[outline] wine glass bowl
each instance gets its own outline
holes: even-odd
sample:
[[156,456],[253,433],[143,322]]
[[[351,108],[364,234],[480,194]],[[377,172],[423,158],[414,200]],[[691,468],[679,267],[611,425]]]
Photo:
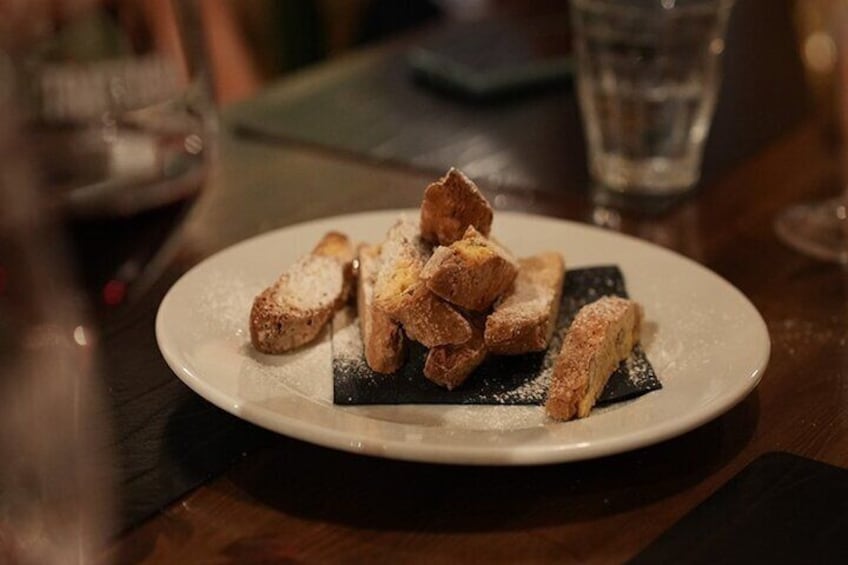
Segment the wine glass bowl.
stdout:
[[775,222],[775,231],[783,242],[804,254],[826,261],[848,264],[848,209],[842,196],[828,199],[798,203],[787,208],[778,215]]
[[216,116],[200,17],[200,3],[195,0],[169,0],[149,2],[91,2],[58,20],[52,10],[30,10],[29,19],[43,19],[41,28],[51,30],[15,47],[14,58],[28,142],[35,157],[37,171],[50,203],[61,213],[85,288],[100,306],[116,306],[143,292],[166,262],[161,255],[174,248],[172,244],[187,213],[203,189],[214,150]]

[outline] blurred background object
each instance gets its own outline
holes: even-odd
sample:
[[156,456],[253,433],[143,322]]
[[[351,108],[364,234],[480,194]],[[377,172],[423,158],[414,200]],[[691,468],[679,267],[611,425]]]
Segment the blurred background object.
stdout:
[[491,18],[496,13],[522,18],[562,11],[562,4],[548,0],[525,2],[513,0],[245,0],[237,2],[230,0],[203,5],[208,31],[215,38],[210,47],[216,71],[218,98],[224,105],[246,98],[261,86],[279,77],[325,60],[341,56],[359,48],[394,38],[401,34],[441,23],[475,21]]
[[49,205],[55,207],[65,220],[85,285],[101,298],[100,304],[111,307],[124,302],[129,294],[140,292],[154,278],[177,229],[203,187],[214,149],[216,114],[211,88],[212,78],[205,47],[202,15],[195,0],[55,1],[40,0],[32,3],[4,2],[0,6],[5,22],[20,22],[6,30],[5,40],[20,94],[21,121],[34,153],[34,165]]
[[710,130],[722,75],[721,66],[727,24],[733,0],[573,0],[571,13],[578,72],[577,83],[591,174],[599,188],[627,195],[656,196],[675,195],[694,188],[700,177],[704,147]]
[[821,145],[823,150],[834,153],[840,164],[833,186],[827,187],[831,193],[829,197],[794,204],[781,211],[775,219],[775,231],[782,241],[799,252],[827,261],[848,264],[848,184],[848,148],[845,143],[848,133],[848,3],[844,0],[806,0],[796,2],[795,11],[799,51],[804,65],[806,85],[809,91],[814,115],[821,134]]
[[0,140],[0,397],[4,401],[0,422],[0,562],[20,564],[92,563],[113,527],[110,419],[102,404],[102,385],[96,370],[96,333],[87,322],[85,303],[76,289],[54,209],[45,205],[31,139],[20,111],[12,58],[0,48]]
[[845,0],[796,0],[794,13],[799,52],[803,63],[806,85],[810,92],[810,99],[815,117],[818,119],[824,135],[830,145],[834,145],[841,135],[837,120],[839,114],[837,92],[838,84],[836,80],[837,60],[838,18],[834,18],[835,11],[846,4]]
[[[278,77],[329,58],[341,55],[356,47],[384,39],[403,31],[440,18],[446,10],[430,0],[246,0],[237,2],[226,0],[203,5],[207,31],[216,40],[210,42],[210,50],[215,69],[218,99],[223,105],[240,100],[253,93],[262,85]],[[467,15],[470,7],[479,6],[486,1],[475,0],[470,2],[441,2],[451,10]]]

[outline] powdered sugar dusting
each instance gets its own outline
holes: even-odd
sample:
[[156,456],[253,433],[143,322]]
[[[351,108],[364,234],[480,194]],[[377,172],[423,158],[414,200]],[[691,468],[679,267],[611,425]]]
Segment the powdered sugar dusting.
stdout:
[[653,378],[651,369],[645,356],[634,356],[632,355],[625,360],[627,372],[632,383],[637,387],[641,387],[649,378]]
[[337,313],[332,323],[332,354],[335,362],[347,366],[355,365],[360,366],[365,364],[364,357],[364,348],[359,324],[352,309],[347,308]]
[[[427,350],[416,343],[411,344],[409,358],[397,373],[390,375],[377,374],[369,369],[363,358],[358,324],[353,323],[353,312],[335,318],[333,343],[334,355],[335,402],[342,405],[390,405],[431,404],[454,405],[482,404],[539,405],[545,401],[552,372],[566,332],[576,312],[589,301],[587,286],[606,285],[605,294],[624,294],[621,273],[613,267],[599,267],[572,271],[568,275],[554,335],[545,353],[508,356],[491,355],[462,386],[448,392],[425,380],[422,373]],[[613,402],[627,399],[661,387],[643,353],[637,349],[630,360],[619,367],[598,402]]]
[[261,291],[261,287],[253,283],[249,283],[240,277],[216,273],[203,288],[197,300],[195,311],[201,318],[203,324],[198,324],[198,331],[205,331],[209,328],[218,328],[223,335],[230,335],[235,334],[241,336],[247,334],[249,312],[254,296]]
[[381,265],[393,266],[404,257],[409,256],[416,258],[420,261],[419,267],[423,267],[424,261],[429,255],[429,246],[421,238],[418,226],[404,215],[401,215],[395,224],[388,230],[386,240],[381,244],[379,260]]
[[328,330],[312,344],[281,355],[266,355],[256,352],[247,341],[241,348],[243,353],[240,371],[240,395],[247,399],[266,399],[275,397],[274,390],[282,387],[299,395],[324,404],[332,404],[332,368],[331,364],[332,354]]
[[515,389],[496,395],[497,400],[505,404],[518,403],[523,404],[527,403],[542,404],[547,394],[554,365],[560,351],[562,342],[568,326],[562,323],[554,333],[537,376]]
[[498,319],[502,319],[507,324],[520,320],[535,319],[549,310],[554,297],[553,291],[540,284],[532,283],[516,284],[515,289],[496,310],[493,316]]
[[519,260],[520,268],[511,293],[507,295],[490,316],[490,324],[494,327],[510,328],[518,324],[535,323],[542,324],[549,320],[559,288],[562,283],[563,262],[559,253],[543,253],[535,256]]
[[281,276],[275,285],[274,300],[283,307],[287,306],[303,310],[316,310],[325,308],[332,304],[342,292],[344,282],[343,277],[342,266],[338,260],[330,257],[310,255],[299,260]]

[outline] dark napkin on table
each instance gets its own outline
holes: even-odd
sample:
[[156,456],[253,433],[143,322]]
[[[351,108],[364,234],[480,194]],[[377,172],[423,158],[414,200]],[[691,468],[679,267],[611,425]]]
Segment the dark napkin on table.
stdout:
[[[561,339],[577,311],[583,306],[605,295],[627,296],[623,275],[616,265],[569,270],[566,274],[555,336],[547,352],[513,356],[491,356],[459,387],[450,392],[424,378],[423,371],[427,350],[419,344],[412,342],[407,362],[396,374],[382,375],[371,371],[359,351],[353,359],[341,344],[343,340],[358,339],[358,321],[350,321],[345,328],[333,326],[334,403],[341,405],[382,404],[475,404],[538,405],[545,401],[550,372],[544,369],[550,368],[560,348]],[[629,359],[625,360],[612,375],[597,403],[603,405],[630,399],[663,387],[642,349],[637,346]],[[345,336],[341,332],[356,332]]]
[[631,561],[631,565],[662,563],[685,563],[692,565],[751,563],[848,563],[848,470],[784,452],[772,452],[760,456],[652,543]]

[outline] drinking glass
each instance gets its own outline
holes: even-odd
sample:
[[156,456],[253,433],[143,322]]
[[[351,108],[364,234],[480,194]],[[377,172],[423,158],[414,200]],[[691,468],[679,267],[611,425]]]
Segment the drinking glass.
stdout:
[[[848,40],[848,0],[806,0],[796,4],[796,22],[799,34],[801,57],[805,67],[806,81],[815,104],[816,116],[822,135],[822,141],[828,150],[834,150],[841,163],[840,180],[844,186],[848,179],[845,139],[848,128]],[[846,187],[840,193],[825,199],[801,202],[786,208],[776,217],[774,227],[779,238],[790,247],[805,254],[822,260],[848,264],[848,209],[846,205]]]
[[29,2],[0,2],[0,21],[6,22],[2,39],[12,60],[22,103],[19,110],[35,157],[34,166],[50,202],[65,219],[86,287],[94,291],[102,304],[120,305],[133,289],[140,290],[156,276],[152,269],[162,266],[161,255],[203,186],[211,159],[216,124],[210,74],[204,46],[199,0],[33,0]]
[[0,397],[4,401],[0,416],[0,563],[31,564],[92,563],[106,538],[111,520],[112,498],[108,419],[102,405],[95,367],[95,339],[85,319],[83,302],[75,289],[55,215],[40,189],[35,156],[16,98],[16,85],[10,57],[0,48],[0,178]]
[[704,145],[710,128],[721,76],[721,62],[726,26],[733,4],[732,0],[572,0],[571,16],[577,65],[577,87],[588,151],[589,167],[593,180],[600,188],[624,194],[667,196],[679,194],[692,188],[699,181]]

